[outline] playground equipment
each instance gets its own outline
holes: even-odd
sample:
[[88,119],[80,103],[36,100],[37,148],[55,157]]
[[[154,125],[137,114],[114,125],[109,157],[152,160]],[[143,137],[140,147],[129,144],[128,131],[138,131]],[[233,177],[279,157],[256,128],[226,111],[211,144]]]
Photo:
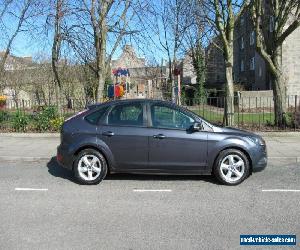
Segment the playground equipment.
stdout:
[[119,99],[128,93],[130,84],[130,74],[128,69],[124,68],[116,68],[118,69],[113,69],[112,72],[115,78],[113,84],[108,86],[107,93],[108,93],[108,97],[112,99]]

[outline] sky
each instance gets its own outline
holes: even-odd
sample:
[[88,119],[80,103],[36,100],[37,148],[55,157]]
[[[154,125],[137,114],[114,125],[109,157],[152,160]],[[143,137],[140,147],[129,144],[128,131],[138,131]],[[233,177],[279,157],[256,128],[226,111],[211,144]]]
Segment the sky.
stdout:
[[[50,25],[46,25],[46,21],[47,15],[41,14],[40,16],[31,18],[28,19],[28,23],[26,23],[22,29],[25,29],[18,33],[12,44],[11,49],[11,54],[16,56],[20,56],[45,57],[50,57],[51,49],[52,45],[53,29]],[[9,39],[12,35],[16,29],[18,24],[18,18],[15,16],[19,16],[24,5],[23,0],[18,0],[7,8],[4,15],[0,19],[0,50],[4,50],[6,47]],[[145,47],[140,46],[139,42],[135,39],[133,40],[122,41],[120,46],[114,54],[113,58],[117,58],[122,52],[122,47],[126,44],[132,44],[139,56],[144,57],[153,56],[153,50],[148,56],[145,52]],[[0,15],[5,7],[5,2],[8,0],[0,0]],[[162,55],[155,55],[159,57]],[[53,18],[52,21],[53,24]],[[109,49],[109,43],[108,46]]]
[[[53,27],[45,22],[48,20],[50,24],[53,24],[53,14],[51,18],[47,18],[49,11],[44,12],[46,13],[41,13],[36,17],[29,18],[24,28],[24,31],[18,33],[12,45],[11,54],[18,56],[31,56],[34,58],[46,57],[50,58],[51,52],[53,33]],[[162,59],[167,59],[167,52],[160,46],[158,37],[162,38],[161,30],[160,34],[158,34],[152,30],[146,30],[144,25],[140,21],[141,16],[132,18],[133,28],[140,31],[141,35],[136,36],[133,38],[128,38],[122,42],[114,54],[113,59],[118,58],[122,51],[122,47],[126,44],[132,45],[140,57],[144,57],[148,62],[160,64]],[[13,33],[15,31],[18,24],[18,19],[16,16],[20,15],[25,0],[17,0],[6,9],[5,13],[0,20],[0,50],[5,49],[8,39]],[[40,2],[41,3],[40,9],[49,9],[49,3],[54,0],[45,0]],[[161,7],[160,2],[164,0],[149,0],[155,7],[159,8]],[[9,0],[0,0],[0,16],[4,8],[5,8],[5,3]],[[154,16],[152,20],[145,20],[151,22],[157,22],[160,29],[162,28],[161,24],[157,17]],[[120,10],[117,9],[112,11],[116,17],[120,12],[122,8],[116,5]],[[77,22],[76,17],[72,16],[70,20]],[[110,37],[108,43],[108,50],[111,48]],[[66,0],[73,4],[75,0]],[[73,53],[67,52],[69,57]],[[31,0],[35,2],[39,0]]]

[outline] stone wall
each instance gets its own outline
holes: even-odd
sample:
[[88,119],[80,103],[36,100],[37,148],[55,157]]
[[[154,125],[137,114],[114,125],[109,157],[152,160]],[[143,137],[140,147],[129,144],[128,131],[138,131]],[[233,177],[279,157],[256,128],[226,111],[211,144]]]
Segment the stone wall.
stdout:
[[[257,112],[259,112],[259,108],[269,109],[273,109],[274,105],[273,94],[272,90],[268,90],[266,91],[243,91],[237,92],[237,98],[236,103],[239,103],[239,106],[240,110],[245,109],[254,109],[258,108]],[[288,95],[286,101],[287,108],[294,108],[295,106],[299,107],[300,105],[300,95]]]
[[241,111],[243,110],[247,111],[247,109],[256,109],[257,107],[257,112],[260,112],[259,108],[268,108],[272,109],[274,105],[273,100],[273,93],[270,89],[269,91],[241,91],[237,93],[237,102]]
[[287,80],[287,94],[290,95],[300,95],[300,28],[299,28],[293,32],[286,40],[283,44],[282,49],[282,61],[283,69],[285,76]]

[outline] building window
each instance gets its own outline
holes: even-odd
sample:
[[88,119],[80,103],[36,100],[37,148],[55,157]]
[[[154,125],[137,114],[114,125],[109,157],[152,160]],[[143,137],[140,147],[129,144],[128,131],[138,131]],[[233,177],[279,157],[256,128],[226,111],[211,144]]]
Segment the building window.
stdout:
[[240,67],[242,73],[245,69],[244,66],[244,60],[241,60],[241,62]]
[[244,49],[244,37],[241,37],[241,49]]
[[262,67],[260,65],[259,70],[259,77],[262,77]]
[[240,21],[241,26],[244,26],[245,20],[244,16],[241,16]]
[[250,35],[250,45],[254,45],[255,41],[255,33],[253,30]]
[[275,23],[274,16],[270,16],[269,21],[269,28],[270,32],[273,32],[275,27]]
[[255,70],[255,57],[252,57],[250,60],[250,70]]

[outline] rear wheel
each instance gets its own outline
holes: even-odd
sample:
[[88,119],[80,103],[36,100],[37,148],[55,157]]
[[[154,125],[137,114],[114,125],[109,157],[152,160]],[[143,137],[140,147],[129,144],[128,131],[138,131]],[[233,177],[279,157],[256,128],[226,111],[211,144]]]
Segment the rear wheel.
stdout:
[[245,180],[249,175],[249,161],[247,157],[244,153],[239,150],[233,149],[229,149],[222,151],[219,155],[215,163],[214,169],[214,173],[218,180],[224,184],[229,185],[235,185],[239,184]]
[[79,153],[74,163],[74,173],[76,178],[80,183],[85,184],[97,184],[101,182],[105,177],[107,173],[107,164],[105,159],[103,155],[99,152],[93,149],[85,149]]

